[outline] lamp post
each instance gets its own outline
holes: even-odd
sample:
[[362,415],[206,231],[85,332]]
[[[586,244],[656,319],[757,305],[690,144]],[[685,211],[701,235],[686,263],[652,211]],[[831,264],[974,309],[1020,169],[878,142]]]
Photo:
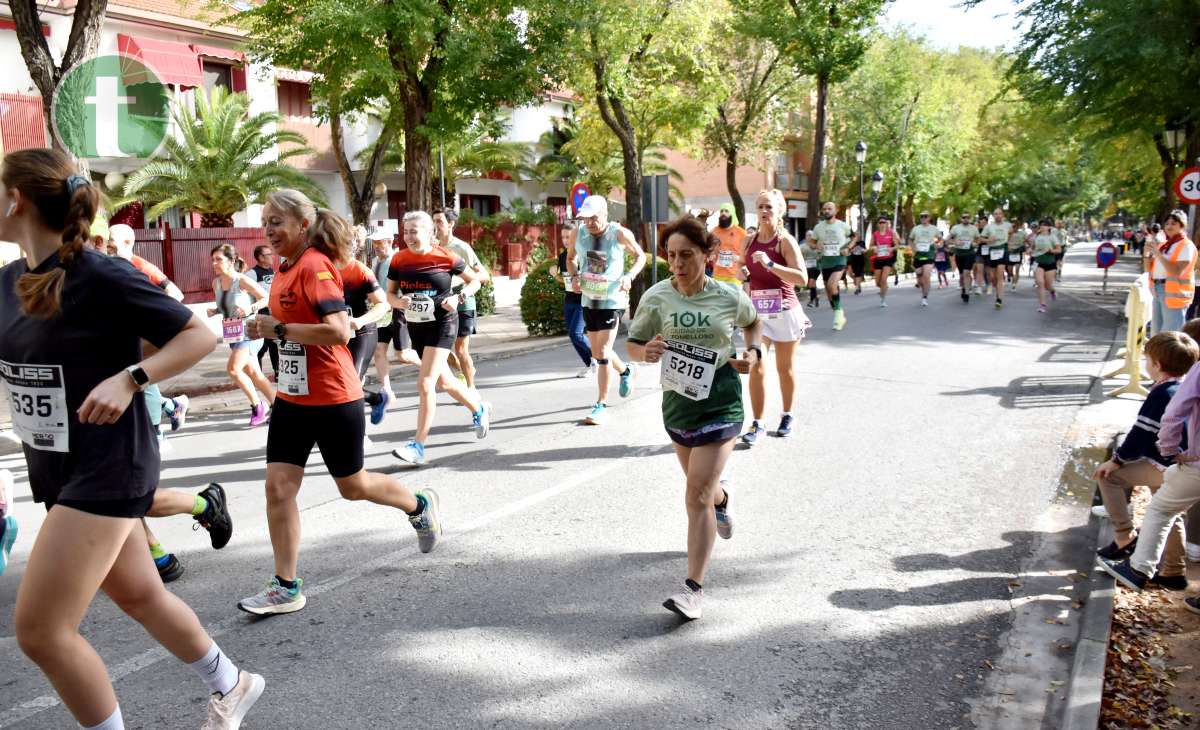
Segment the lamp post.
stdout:
[[865,214],[864,175],[864,166],[866,157],[867,147],[866,143],[860,140],[855,147],[855,158],[858,164],[859,195],[858,200],[859,223],[858,227],[859,241],[859,245],[864,245],[865,235]]

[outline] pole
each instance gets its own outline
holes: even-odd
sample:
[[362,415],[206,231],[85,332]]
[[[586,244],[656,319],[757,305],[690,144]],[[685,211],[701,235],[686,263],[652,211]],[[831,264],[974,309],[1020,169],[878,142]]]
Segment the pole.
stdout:
[[442,209],[446,210],[446,190],[445,171],[443,149],[442,145],[439,144],[438,154],[439,160],[439,173],[441,204]]
[[858,204],[859,220],[859,245],[863,245],[865,237],[865,206],[864,183],[864,162],[859,162],[859,200]]
[[656,178],[651,175],[650,182],[651,191],[650,202],[651,211],[649,236],[650,248],[651,286],[657,284],[657,258],[658,236],[657,222],[658,214],[657,206],[658,198],[657,192],[655,188]]

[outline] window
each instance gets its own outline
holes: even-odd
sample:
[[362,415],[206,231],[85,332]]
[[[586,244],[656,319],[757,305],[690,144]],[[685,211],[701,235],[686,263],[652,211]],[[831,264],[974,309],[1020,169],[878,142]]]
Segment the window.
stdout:
[[205,91],[211,93],[214,87],[220,86],[229,91],[233,90],[231,67],[229,65],[204,61],[202,65],[203,80]]
[[280,114],[286,117],[312,117],[312,104],[310,87],[308,83],[279,80],[277,90],[277,101]]
[[500,208],[500,200],[499,196],[491,195],[461,195],[461,207],[468,208],[478,217],[490,216],[496,214]]

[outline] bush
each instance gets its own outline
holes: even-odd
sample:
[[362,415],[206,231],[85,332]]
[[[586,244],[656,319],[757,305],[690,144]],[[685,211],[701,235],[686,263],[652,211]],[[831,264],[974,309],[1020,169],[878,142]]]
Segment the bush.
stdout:
[[566,334],[566,329],[563,314],[564,291],[562,286],[550,272],[550,267],[557,263],[552,260],[546,260],[530,270],[522,287],[519,303],[522,320],[531,336],[545,336]]
[[496,307],[493,282],[489,280],[482,284],[475,296],[476,300],[476,311],[478,316],[485,316],[495,313]]
[[[657,280],[659,282],[672,278],[669,265],[665,259],[658,257],[656,261],[658,269]],[[641,273],[641,277],[646,288],[649,288],[652,284],[650,265],[646,265]],[[627,260],[627,268],[632,262]]]

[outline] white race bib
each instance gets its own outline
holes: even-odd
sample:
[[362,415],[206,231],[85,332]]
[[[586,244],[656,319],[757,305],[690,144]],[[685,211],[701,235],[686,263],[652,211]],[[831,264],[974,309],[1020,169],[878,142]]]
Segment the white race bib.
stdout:
[[927,253],[930,249],[932,244],[929,242],[916,242],[915,247],[916,251],[920,253]]
[[696,401],[704,400],[709,396],[714,378],[718,353],[714,350],[674,340],[666,340],[667,350],[662,358],[660,382],[663,388],[680,394],[689,399]]
[[232,344],[241,342],[245,340],[245,319],[226,319],[222,321],[223,341],[226,344]]
[[410,297],[410,301],[406,310],[406,321],[410,323],[425,323],[435,321],[434,304],[434,300],[427,296],[419,294],[415,294]]
[[990,260],[998,261],[1003,259],[1005,250],[1001,248],[992,248],[990,251]]
[[69,451],[68,436],[68,415],[63,371],[60,365],[11,364],[0,360],[0,370],[10,395],[9,402],[14,431],[24,444],[38,450],[65,453]]
[[1015,253],[1010,253],[1008,257],[1009,262],[1014,263],[1020,263],[1022,257],[1020,252]]
[[309,395],[309,391],[306,354],[304,345],[290,341],[283,341],[278,345],[280,368],[277,378],[279,387],[286,395],[299,396]]
[[875,256],[878,258],[890,258],[891,254],[891,249],[890,245],[886,244],[878,244],[876,247],[876,252]]
[[823,256],[828,257],[838,257],[840,254],[840,245],[836,243],[823,243]]
[[571,275],[567,272],[563,270],[562,275],[564,285],[564,289],[567,293],[573,291]]
[[989,256],[990,252],[990,247],[986,244],[982,244],[980,250],[980,254],[983,256]]
[[590,299],[599,300],[604,300],[608,299],[609,285],[609,281],[603,274],[589,273],[582,273],[581,290],[582,294]]
[[731,268],[734,264],[735,257],[733,252],[728,250],[718,251],[717,262],[717,266],[724,268]]

